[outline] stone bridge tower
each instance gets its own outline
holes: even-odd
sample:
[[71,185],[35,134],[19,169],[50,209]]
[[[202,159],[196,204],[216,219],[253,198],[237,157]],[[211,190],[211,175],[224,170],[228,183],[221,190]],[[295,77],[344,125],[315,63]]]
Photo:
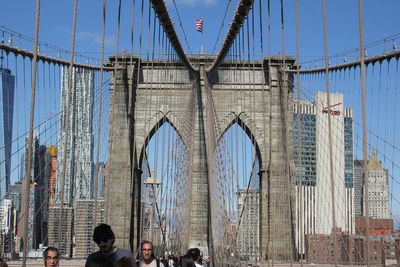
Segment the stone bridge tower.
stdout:
[[[109,141],[109,151],[107,165],[107,179],[105,191],[105,221],[112,226],[116,236],[116,246],[126,248],[131,248],[135,254],[139,244],[140,212],[141,155],[143,148],[154,133],[154,128],[165,117],[183,137],[183,143],[192,142],[192,171],[190,211],[190,234],[188,247],[200,247],[204,252],[211,248],[209,234],[209,226],[210,216],[208,164],[207,159],[207,106],[207,94],[211,94],[214,104],[214,111],[220,127],[216,134],[221,136],[238,118],[246,127],[245,132],[253,137],[261,164],[260,179],[260,237],[261,255],[263,259],[289,260],[295,253],[289,249],[294,243],[294,170],[292,156],[292,94],[291,77],[283,72],[282,58],[273,58],[255,62],[252,71],[255,79],[233,80],[226,75],[234,66],[239,72],[250,69],[234,62],[225,61],[214,73],[207,73],[203,70],[213,59],[198,59],[199,73],[191,73],[178,61],[166,64],[160,61],[148,61],[135,58],[131,61],[129,57],[118,57],[116,78],[110,70],[111,82]],[[253,83],[252,92],[257,100],[252,110],[244,108],[237,113],[227,107],[234,107],[236,102],[226,105],[218,105],[231,97],[236,89],[244,92],[244,97],[250,82]],[[194,101],[193,140],[186,139],[178,122],[185,106],[189,101]],[[157,101],[159,110],[151,110],[152,116],[146,116],[143,110],[152,108],[151,104]],[[293,68],[294,58],[285,58],[286,69]],[[116,61],[115,57],[111,57],[108,65],[114,68]],[[157,72],[157,87],[152,83]],[[167,100],[174,95],[175,102]],[[288,121],[284,122],[286,112]],[[291,126],[287,131],[285,125]]]

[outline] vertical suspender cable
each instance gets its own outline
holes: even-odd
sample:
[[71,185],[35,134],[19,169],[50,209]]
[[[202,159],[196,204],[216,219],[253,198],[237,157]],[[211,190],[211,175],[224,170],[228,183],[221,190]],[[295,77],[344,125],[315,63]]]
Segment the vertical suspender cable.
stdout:
[[300,229],[299,238],[300,240],[298,249],[300,256],[300,265],[303,266],[303,229],[304,231],[303,222],[303,203],[302,168],[302,162],[301,137],[300,131],[301,129],[301,106],[300,87],[299,68],[300,70],[299,55],[299,28],[298,5],[298,0],[296,0],[296,58],[297,68],[296,66],[297,74],[297,129],[298,153],[297,151],[298,159],[297,157],[298,162],[299,178],[299,208],[300,209],[299,216],[300,217],[299,224],[300,224],[299,231]]
[[[139,46],[139,53],[137,69],[136,84],[136,88],[138,88],[139,84],[141,57],[142,36],[143,21],[144,1],[145,0],[141,0],[141,14],[140,25]],[[143,216],[144,212],[140,209],[142,209],[141,205],[139,205],[138,210],[138,216],[140,216],[140,222],[139,221],[139,219],[135,219],[138,221],[137,226],[140,223],[140,228],[136,234],[137,234],[137,236],[141,238],[143,234],[143,230],[141,229],[143,226],[143,221],[144,223]],[[139,246],[139,242],[136,243],[138,244],[135,244],[137,248],[136,255],[137,256],[139,255],[139,251],[138,246]],[[141,184],[139,183],[137,184],[138,188],[138,192],[140,193],[141,189]],[[138,194],[137,198],[139,198],[141,194]],[[142,168],[142,165],[137,167]],[[143,156],[143,160],[145,158],[144,154]],[[135,173],[135,178],[137,179],[136,175]],[[137,172],[139,173],[139,169]]]
[[[271,69],[271,38],[270,15],[270,0],[268,0],[268,13],[267,11],[268,17],[268,72],[269,94],[269,128],[270,132],[269,137],[269,151],[267,181],[268,179],[268,189],[270,186],[270,170],[271,166],[272,146],[272,136],[271,132],[272,128],[272,118],[271,114],[272,108],[272,96]],[[268,262],[268,266],[269,266],[270,258],[272,258],[272,265],[274,261],[274,257],[270,257],[270,243],[271,237],[270,239],[271,228],[270,224],[269,209],[267,212],[267,221],[268,227],[267,232],[268,230],[267,239],[268,237],[267,244],[266,253]],[[268,204],[268,208],[271,205],[270,200],[270,193],[268,192],[266,196]]]
[[[363,157],[364,157],[363,161],[364,173],[364,196],[368,196],[368,178],[367,157],[367,144],[366,121],[366,105],[365,86],[365,82],[364,57],[364,50],[363,27],[363,19],[362,4],[362,0],[359,0],[359,22],[360,44],[360,68],[361,82],[362,102],[363,134]],[[369,233],[370,229],[369,218],[369,202],[368,199],[365,203],[366,230],[367,260],[367,266],[370,266],[370,250]]]
[[94,212],[95,210],[94,219],[94,225],[98,224],[97,223],[98,207],[97,208],[98,202],[98,184],[99,162],[99,155],[100,133],[101,116],[102,106],[102,101],[103,75],[104,53],[104,39],[105,31],[106,9],[106,0],[104,0],[103,5],[103,14],[102,35],[101,60],[100,72],[100,76],[99,109],[98,124],[97,135],[97,139],[96,160],[95,181],[95,190],[94,194],[95,202]]
[[35,96],[36,74],[38,42],[39,27],[40,5],[40,0],[37,0],[36,5],[35,33],[35,38],[33,56],[33,74],[32,78],[31,99],[30,124],[29,134],[28,149],[28,159],[26,175],[25,179],[25,183],[23,183],[23,186],[25,194],[25,201],[22,203],[25,209],[22,210],[23,214],[22,213],[24,232],[24,236],[23,243],[24,241],[23,249],[24,249],[22,266],[25,267],[26,265],[26,256],[28,249],[28,231],[29,209],[29,204],[30,182],[30,174],[32,153],[33,131],[34,116]]
[[289,161],[290,148],[289,145],[289,106],[288,99],[289,101],[288,90],[286,72],[285,51],[284,28],[283,0],[281,0],[281,20],[282,42],[283,68],[283,90],[284,120],[285,130],[286,166],[286,171],[288,191],[288,199],[289,211],[290,227],[289,231],[290,245],[289,250],[290,248],[290,266],[292,266],[293,260],[293,252],[294,254],[293,245],[293,233],[294,227],[293,229],[292,206],[292,188],[291,190],[292,184],[291,173]]
[[[133,92],[134,94],[133,79],[134,70],[133,63],[133,46],[134,24],[135,0],[132,0],[132,20],[131,24],[130,57],[130,61],[129,65],[131,69],[130,73],[128,73],[130,82],[131,82],[129,91],[128,92],[129,102],[128,107],[129,111],[128,112],[129,116],[128,117],[130,121],[135,121],[136,113],[136,108],[132,110],[134,104],[132,101],[134,97]],[[136,148],[135,128],[133,124],[132,131],[132,135],[133,139],[131,161],[131,174],[130,179],[131,185],[129,189],[128,188],[128,180],[125,185],[127,188],[125,190],[130,190],[130,194],[125,196],[135,196],[134,189],[136,189],[135,181],[134,179],[136,176],[135,162],[136,158],[136,153],[135,146]],[[134,200],[132,200],[131,209],[131,217],[134,217],[136,209]],[[132,232],[132,227],[130,230],[130,236],[131,234],[130,240],[132,240],[129,244],[132,251],[136,248],[132,244],[133,239],[132,237],[135,233]],[[126,230],[126,223],[124,220],[124,233]],[[128,212],[125,208],[126,214]],[[132,226],[132,223],[129,225]],[[135,221],[135,219],[132,220]]]
[[73,25],[71,52],[69,68],[68,77],[68,91],[67,96],[66,115],[65,126],[64,149],[64,153],[62,173],[62,182],[61,195],[59,211],[58,226],[58,235],[57,237],[58,247],[61,248],[61,233],[62,227],[61,227],[63,220],[62,221],[63,212],[65,180],[66,172],[67,147],[68,143],[69,133],[69,125],[70,103],[71,94],[72,86],[72,78],[73,66],[74,56],[75,34],[76,24],[77,4],[78,0],[75,0],[74,6]]
[[[398,87],[399,75],[398,77],[399,58],[396,58],[396,73],[395,88],[394,107],[394,117],[393,121],[395,122],[396,120],[397,112],[396,114],[397,108],[397,99]],[[396,134],[396,127],[393,127],[393,137],[392,156],[392,176],[394,172],[394,164],[396,142],[395,140]],[[394,177],[392,177],[391,183],[390,202],[390,206],[389,210],[391,211],[392,210],[393,202],[393,185]]]
[[[262,21],[262,2],[263,1],[259,0],[260,8],[260,31],[261,53],[261,64],[263,76],[262,92],[263,104],[264,111],[267,115],[267,108],[265,89],[266,91],[265,71],[264,60],[263,41],[262,34],[263,36]],[[266,145],[265,145],[264,152],[262,156],[264,158],[261,162],[260,164],[262,168],[260,171],[259,176],[264,180],[268,179],[266,171],[265,173],[266,168],[267,154],[267,149]],[[262,213],[262,207],[261,203],[267,200],[263,198],[263,197],[266,192],[264,192],[262,186],[261,188],[259,197],[260,197],[259,201],[260,205],[259,212],[260,216]],[[264,131],[263,138],[264,144],[268,144],[267,143],[266,136],[266,116],[263,116],[263,127]],[[261,227],[262,223],[262,219],[259,225],[259,229],[260,237],[262,234]],[[260,251],[264,250],[263,246],[263,242],[260,242],[259,248],[260,247]],[[270,73],[269,69],[267,73]],[[261,180],[259,183],[261,184]],[[261,218],[261,216],[258,217]],[[270,86],[269,89],[270,91]],[[260,193],[262,192],[263,194]]]
[[[116,48],[115,60],[114,67],[114,88],[110,107],[112,108],[110,120],[111,122],[111,127],[110,131],[109,138],[110,147],[108,153],[111,154],[113,150],[113,141],[114,123],[113,121],[115,109],[116,100],[115,102],[116,94],[116,88],[117,72],[118,58],[119,40],[120,24],[121,4],[121,0],[119,0],[118,11],[117,33]],[[110,175],[106,175],[107,183],[107,197],[105,201],[109,204],[110,196]],[[106,207],[105,212],[105,222],[109,221],[108,220],[108,216],[109,212],[108,207],[109,205],[107,203]]]
[[325,63],[325,72],[326,76],[327,94],[328,116],[328,127],[329,149],[330,171],[331,194],[332,222],[333,227],[332,230],[332,236],[334,239],[334,265],[337,266],[338,258],[338,247],[336,235],[336,216],[335,212],[336,204],[335,206],[334,183],[333,171],[332,144],[331,119],[331,112],[330,97],[329,82],[328,55],[327,40],[326,17],[326,7],[325,0],[323,0],[323,15],[324,37]]

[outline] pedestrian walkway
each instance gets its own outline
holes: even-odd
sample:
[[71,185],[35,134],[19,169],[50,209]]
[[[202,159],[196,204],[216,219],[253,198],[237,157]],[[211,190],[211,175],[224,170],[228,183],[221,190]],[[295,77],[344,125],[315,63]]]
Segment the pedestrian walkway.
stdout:
[[[85,265],[86,259],[77,259],[67,260],[63,259],[65,260],[60,260],[59,265],[59,267],[84,267]],[[43,267],[43,263],[42,259],[28,259],[26,263],[27,266],[32,267],[36,267],[38,266]],[[13,261],[7,262],[8,266],[11,267],[21,266],[22,264],[22,260],[20,261]]]

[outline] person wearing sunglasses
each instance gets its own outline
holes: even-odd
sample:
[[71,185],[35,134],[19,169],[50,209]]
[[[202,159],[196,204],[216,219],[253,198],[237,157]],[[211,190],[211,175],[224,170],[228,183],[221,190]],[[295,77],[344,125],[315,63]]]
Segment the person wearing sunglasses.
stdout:
[[100,257],[108,260],[114,263],[120,259],[124,257],[131,258],[129,259],[135,260],[131,251],[119,248],[114,246],[115,236],[110,226],[104,223],[97,226],[94,230],[93,235],[93,239],[99,248],[99,250],[93,253],[88,256],[87,261],[89,261],[94,258]]

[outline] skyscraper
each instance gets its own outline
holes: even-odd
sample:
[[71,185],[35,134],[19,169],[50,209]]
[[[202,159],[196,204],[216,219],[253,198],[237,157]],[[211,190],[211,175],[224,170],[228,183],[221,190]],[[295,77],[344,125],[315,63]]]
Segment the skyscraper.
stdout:
[[257,259],[259,243],[259,238],[259,189],[240,189],[237,195],[238,214],[238,218],[240,218],[240,224],[238,228],[237,244],[238,248],[238,252],[241,259],[248,259],[253,260]]
[[365,217],[365,201],[369,200],[369,217],[379,219],[390,219],[389,196],[389,189],[388,170],[383,168],[381,163],[378,159],[374,149],[367,164],[368,178],[368,196],[365,195],[365,184],[364,177],[363,160],[354,160],[354,178],[355,196],[355,213],[356,217]]
[[[344,99],[342,94],[330,93],[331,115],[332,153],[330,156],[329,141],[327,94],[322,92],[317,92],[314,101],[300,101],[301,107],[295,101],[294,116],[294,157],[296,169],[296,204],[297,230],[296,238],[298,243],[301,226],[304,234],[331,234],[333,226],[332,217],[332,194],[334,194],[335,201],[336,227],[354,234],[354,200],[353,177],[353,128],[352,109],[343,107]],[[300,136],[302,163],[300,168],[297,135],[298,124],[297,118],[300,114]],[[333,168],[334,188],[331,188],[329,157],[333,157]],[[300,225],[300,209],[303,209],[303,225]],[[302,179],[302,192],[300,188],[300,170]],[[302,202],[299,201],[302,194]]]
[[[59,144],[57,158],[56,187],[55,200],[52,199],[52,206],[49,212],[49,245],[60,245],[60,249],[62,253],[70,257],[72,256],[73,233],[77,232],[77,224],[74,220],[77,212],[76,207],[77,200],[88,200],[92,198],[93,194],[93,183],[94,179],[93,166],[93,155],[94,141],[92,132],[93,124],[94,84],[94,74],[93,70],[77,68],[73,68],[70,103],[67,107],[68,85],[69,68],[62,67],[61,76],[60,113],[59,135],[58,136]],[[61,240],[58,240],[58,234],[57,234],[59,222],[58,215],[60,211],[61,195],[63,184],[64,186],[63,211],[63,220],[68,220],[61,222],[62,233]],[[65,151],[66,121],[68,108],[69,110],[68,141],[67,148]],[[65,181],[63,181],[63,164],[66,158]]]
[[11,158],[12,140],[13,117],[14,105],[14,98],[15,76],[11,75],[11,71],[7,69],[1,67],[0,68],[0,199],[4,198],[8,190],[8,186],[10,185]]
[[82,258],[86,258],[89,254],[97,250],[97,246],[94,246],[93,241],[93,231],[95,226],[104,221],[104,198],[99,198],[97,202],[97,217],[95,216],[96,208],[95,204],[95,200],[77,200],[76,203],[75,233],[75,238],[74,257]]
[[364,174],[363,165],[363,160],[354,160],[354,200],[355,216],[358,217],[364,216],[364,204],[363,206],[364,200],[364,191],[363,193],[364,187],[364,177],[363,172]]
[[[29,194],[28,207],[29,211],[28,218],[28,228],[20,227],[21,237],[24,238],[26,230],[28,235],[28,240],[23,240],[23,244],[28,246],[28,249],[37,249],[41,243],[41,229],[42,209],[40,208],[42,204],[40,198],[39,189],[41,186],[43,180],[40,168],[39,155],[39,137],[34,136],[32,142],[32,149],[30,170],[28,170],[29,150],[29,138],[26,137],[24,168],[23,183],[29,183]],[[20,221],[22,221],[22,217],[26,216],[24,208],[27,201],[28,193],[22,185],[22,194],[21,199],[22,209],[20,215]]]
[[51,171],[49,185],[49,205],[50,207],[53,206],[56,200],[56,195],[55,191],[56,185],[56,177],[57,165],[57,161],[58,147],[56,146],[47,146],[47,148],[46,153],[50,153],[51,157]]
[[94,72],[90,70],[78,68],[73,68],[72,77],[72,87],[69,110],[69,121],[67,154],[64,156],[64,141],[66,133],[67,98],[68,92],[68,77],[69,69],[63,67],[61,80],[60,111],[60,126],[58,138],[59,144],[57,163],[56,194],[56,202],[60,202],[61,197],[63,165],[64,157],[66,157],[66,164],[64,190],[64,204],[74,207],[76,199],[90,199],[92,195],[93,167],[93,145],[94,144],[92,131],[93,125],[94,81]]
[[13,209],[14,215],[14,220],[13,225],[14,229],[12,229],[13,231],[14,236],[16,236],[18,232],[18,226],[19,228],[18,221],[19,216],[21,209],[21,199],[22,183],[17,181],[14,185],[10,185],[8,194],[7,198],[11,200],[12,200]]
[[374,148],[367,165],[368,173],[368,197],[364,198],[369,200],[369,216],[374,218],[381,219],[390,219],[389,198],[389,189],[388,170],[383,168],[375,153],[375,149]]
[[52,172],[52,168],[51,164],[52,158],[51,154],[48,150],[46,145],[41,145],[39,148],[39,177],[36,181],[38,185],[38,202],[40,205],[40,213],[41,215],[39,219],[40,233],[40,238],[41,242],[45,245],[47,244],[48,228],[49,199],[50,191],[50,184]]

